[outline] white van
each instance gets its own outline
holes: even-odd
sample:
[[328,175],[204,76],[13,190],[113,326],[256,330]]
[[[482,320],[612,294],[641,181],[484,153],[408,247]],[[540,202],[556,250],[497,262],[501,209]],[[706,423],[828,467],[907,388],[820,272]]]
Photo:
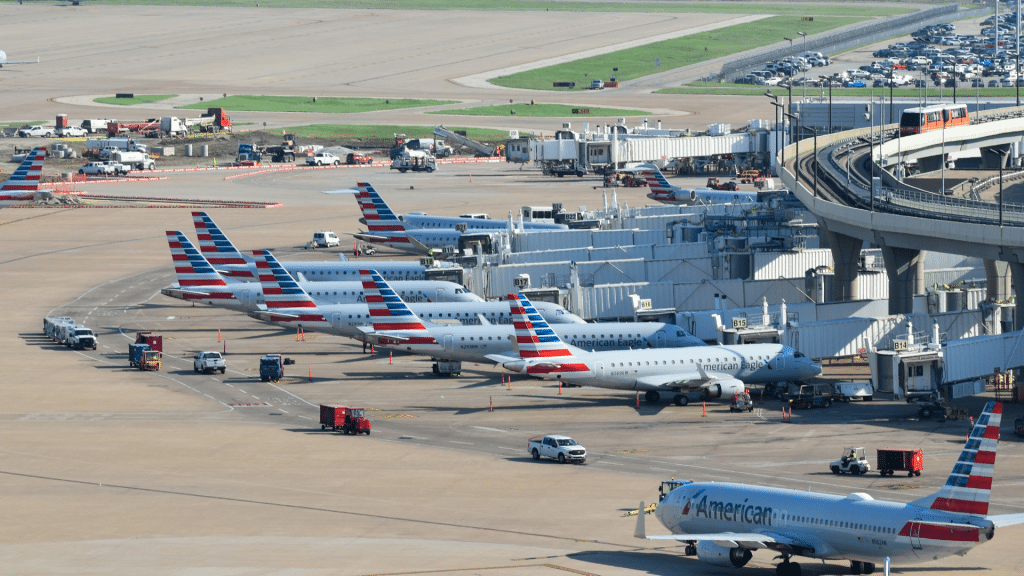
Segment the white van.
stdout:
[[332,231],[316,231],[313,236],[313,244],[317,247],[327,247],[340,246],[340,238]]
[[592,80],[591,84],[590,89],[595,90],[602,89],[604,88],[604,84],[603,80],[599,79],[594,79],[596,80]]

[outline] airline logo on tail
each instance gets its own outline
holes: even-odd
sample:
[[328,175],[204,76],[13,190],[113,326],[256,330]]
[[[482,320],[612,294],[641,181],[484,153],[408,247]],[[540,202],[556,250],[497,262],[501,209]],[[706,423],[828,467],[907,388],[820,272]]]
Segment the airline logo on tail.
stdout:
[[657,167],[650,165],[645,165],[641,167],[640,173],[646,181],[651,192],[648,196],[671,196],[676,187],[671,185]]
[[202,255],[180,231],[166,231],[167,238],[178,281],[180,286],[226,286],[226,282],[222,278]]
[[[573,361],[577,360],[573,354],[550,327],[539,312],[532,305],[526,296],[510,294],[508,298],[515,331],[517,349],[521,358],[528,361],[532,359],[545,358],[556,359],[525,366],[527,373],[586,372],[590,369],[585,364]],[[566,363],[556,363],[558,359],[565,359]]]
[[989,402],[971,432],[970,437],[947,481],[935,496],[931,509],[980,516],[986,516],[988,512],[990,493],[992,484],[1002,410],[1002,403]]
[[[432,336],[423,323],[398,295],[394,291],[382,276],[374,270],[365,269],[360,271],[363,287],[366,292],[366,300],[374,331],[401,331],[405,333],[401,341],[404,344],[437,344],[436,339]],[[415,335],[409,336],[410,331]]]
[[29,153],[7,181],[0,186],[0,200],[24,200],[32,198],[38,190],[38,186],[41,178],[43,164],[47,151],[47,147],[36,147]]
[[358,194],[355,196],[365,220],[368,228],[368,234],[381,237],[381,239],[367,241],[382,242],[397,242],[408,243],[409,239],[403,234],[406,230],[404,223],[400,220],[369,183],[357,183]]
[[[249,263],[205,212],[192,212],[200,250],[210,263],[214,265],[248,265]],[[246,272],[240,273],[231,273],[230,276],[237,276],[252,277],[252,273]]]
[[[268,310],[290,308],[307,308],[316,309],[317,305],[279,263],[269,250],[257,250],[253,253],[266,304]],[[317,316],[317,319],[323,320],[322,316]]]

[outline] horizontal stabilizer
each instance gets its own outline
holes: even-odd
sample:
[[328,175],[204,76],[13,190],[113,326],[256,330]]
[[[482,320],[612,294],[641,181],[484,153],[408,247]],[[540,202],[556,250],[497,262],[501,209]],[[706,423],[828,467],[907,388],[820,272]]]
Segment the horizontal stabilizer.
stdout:
[[500,365],[511,362],[517,361],[521,361],[521,358],[498,354],[489,354],[484,357]]
[[194,290],[189,290],[176,287],[168,287],[161,290],[161,294],[178,299],[184,299],[188,296],[197,297],[206,297],[210,295],[208,292],[202,292]]
[[988,516],[987,519],[993,522],[995,527],[1003,527],[1024,524],[1024,513],[1018,513],[1016,514],[1011,514]]
[[351,188],[348,189],[343,189],[327,191],[322,191],[322,193],[327,194],[358,194],[362,192],[359,189]]

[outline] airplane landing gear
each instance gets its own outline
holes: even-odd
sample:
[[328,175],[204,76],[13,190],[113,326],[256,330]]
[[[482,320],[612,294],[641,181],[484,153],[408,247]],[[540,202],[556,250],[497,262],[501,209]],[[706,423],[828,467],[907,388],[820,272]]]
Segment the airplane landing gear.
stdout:
[[660,393],[652,390],[645,393],[645,398],[648,403],[654,404],[659,402],[660,398]]
[[863,574],[873,574],[875,569],[875,565],[869,562],[855,561],[851,561],[850,572],[852,574],[858,575]]
[[790,562],[789,557],[784,557],[784,561],[776,566],[776,572],[777,576],[801,576],[801,568],[799,564],[795,562]]

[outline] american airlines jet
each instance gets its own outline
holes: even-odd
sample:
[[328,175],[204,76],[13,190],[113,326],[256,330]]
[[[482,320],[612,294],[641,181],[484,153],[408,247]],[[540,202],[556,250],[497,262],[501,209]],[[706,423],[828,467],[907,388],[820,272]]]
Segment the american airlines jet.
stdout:
[[851,574],[871,574],[888,557],[893,564],[915,564],[968,553],[972,548],[993,539],[997,528],[1024,523],[1024,513],[988,516],[990,498],[1003,404],[989,401],[977,421],[945,485],[937,493],[908,503],[876,500],[866,493],[854,492],[845,496],[732,483],[688,482],[670,492],[654,511],[657,518],[672,534],[647,536],[643,512],[638,515],[635,537],[657,540],[674,540],[685,544],[685,554],[717,566],[743,567],[757,550],[768,550],[784,559],[776,568],[777,576],[799,576],[802,568],[790,558],[797,556],[826,560],[849,560]]
[[[172,298],[209,304],[219,307],[246,312],[265,309],[263,290],[259,283],[249,283],[224,279],[182,233],[177,231],[166,231],[167,237],[178,281],[176,285],[162,289],[161,293]],[[412,302],[484,302],[479,296],[452,282],[427,280],[395,281],[397,289]],[[364,303],[366,294],[361,281],[332,281],[314,282],[298,281],[299,285],[315,300],[327,304],[351,304]]]
[[642,164],[635,169],[646,181],[650,190],[646,197],[662,203],[692,205],[703,203],[708,204],[744,204],[758,201],[758,192],[721,191],[707,188],[684,189],[670,184],[657,167],[652,164]]
[[[489,355],[497,354],[514,355],[515,331],[511,324],[467,326],[424,322],[383,278],[372,270],[363,270],[366,292],[373,327],[365,330],[366,341],[388,348],[450,361],[487,362]],[[624,350],[659,347],[705,346],[704,342],[691,335],[680,327],[670,324],[650,322],[607,322],[609,323],[555,324],[550,329],[567,340],[598,350]]]
[[505,369],[549,380],[559,380],[566,383],[604,388],[646,392],[645,399],[653,404],[660,400],[662,392],[674,393],[674,402],[681,407],[688,403],[687,393],[700,390],[707,399],[733,396],[743,392],[747,384],[803,380],[819,375],[822,367],[791,348],[777,344],[758,344],[621,351],[588,352],[567,344],[548,325],[525,296],[521,294],[508,296],[515,327],[518,354],[508,355],[490,354],[488,358],[502,365]]
[[[259,320],[284,326],[366,340],[364,334],[373,323],[373,313],[366,304],[330,304],[318,305],[287,272],[268,250],[253,252],[260,270],[260,278],[267,310],[249,312],[248,315]],[[511,320],[507,303],[502,302],[454,302],[450,303],[417,303],[409,305],[419,316],[432,321],[458,322],[464,324],[481,324],[485,319],[488,324],[510,324]],[[544,303],[541,313],[554,324],[586,325],[583,320],[556,304]]]
[[[217,270],[227,277],[249,282],[258,281],[255,261],[251,256],[242,254],[205,212],[192,212],[195,227],[201,252]],[[285,261],[281,263],[290,274],[299,275],[310,281],[343,280],[357,281],[359,277],[359,270],[366,267],[365,262],[331,261]],[[390,280],[425,280],[426,267],[415,261],[387,261],[375,260],[374,265]],[[434,265],[447,268],[448,264],[439,262]]]
[[47,147],[36,147],[29,153],[7,181],[0,185],[0,206],[6,205],[21,204],[35,200],[37,196],[46,194],[49,192],[38,190],[43,165],[47,151]]
[[[464,233],[510,232],[512,222],[478,218],[430,216],[423,213],[397,215],[369,183],[358,183],[355,189],[332,191],[326,193],[353,193],[364,217],[360,220],[367,225],[367,232],[352,235],[360,240],[417,254],[425,254],[435,250],[440,251],[448,247],[456,246]],[[566,225],[549,223],[523,222],[523,229],[528,231],[567,230]]]

